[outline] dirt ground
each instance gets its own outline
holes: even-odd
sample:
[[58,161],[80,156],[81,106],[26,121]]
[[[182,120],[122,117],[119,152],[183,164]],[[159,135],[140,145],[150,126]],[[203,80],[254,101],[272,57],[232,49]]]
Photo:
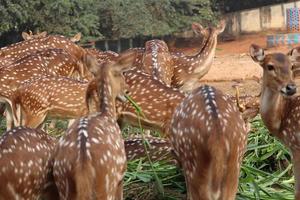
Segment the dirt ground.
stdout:
[[[240,88],[242,94],[250,94],[252,95],[259,94],[260,90],[260,84],[256,81],[260,79],[262,74],[262,70],[260,66],[254,62],[249,55],[249,46],[252,44],[257,44],[266,49],[266,53],[273,52],[278,52],[287,53],[289,50],[298,45],[288,46],[289,45],[284,46],[274,47],[267,49],[266,40],[266,34],[257,34],[253,35],[242,36],[234,41],[226,42],[222,42],[217,45],[216,56],[213,65],[208,73],[202,78],[201,82],[209,84],[214,86],[222,90],[226,93],[231,94],[235,94],[235,89],[231,86],[238,84]],[[300,86],[300,80],[296,80],[296,84]]]

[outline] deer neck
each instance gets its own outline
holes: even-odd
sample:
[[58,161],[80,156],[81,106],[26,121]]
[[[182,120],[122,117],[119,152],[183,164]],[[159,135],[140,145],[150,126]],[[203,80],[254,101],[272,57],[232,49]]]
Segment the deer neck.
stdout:
[[215,53],[215,51],[217,43],[217,36],[211,29],[208,35],[208,36],[204,38],[204,40],[201,44],[199,52],[195,55],[191,56],[182,56],[180,60],[184,66],[185,64],[187,69],[188,69],[188,73],[198,73],[202,75],[204,75],[209,69],[212,63]]
[[276,91],[271,90],[269,87],[263,87],[260,102],[260,111],[262,119],[269,130],[270,132],[276,136],[278,136],[281,127],[281,123],[284,115],[284,111],[286,103],[286,101],[280,93]]
[[104,67],[101,69],[101,73],[98,75],[97,82],[97,88],[99,99],[99,111],[101,114],[105,114],[108,115],[113,118],[116,119],[115,100],[116,97],[114,96],[112,88],[112,81],[110,72],[108,69],[108,67]]

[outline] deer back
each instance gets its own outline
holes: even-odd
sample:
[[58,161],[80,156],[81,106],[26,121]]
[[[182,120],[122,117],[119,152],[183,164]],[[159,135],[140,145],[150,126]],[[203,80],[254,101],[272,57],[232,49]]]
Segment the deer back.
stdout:
[[237,185],[240,167],[247,140],[247,136],[246,127],[241,115],[236,107],[230,99],[221,92],[210,86],[205,85],[196,89],[184,99],[176,109],[171,120],[170,131],[170,136],[172,145],[184,172],[187,184],[188,192],[188,198],[195,200],[198,199],[234,199],[237,191]]
[[119,121],[124,122],[128,122],[133,125],[138,125],[138,118],[142,119],[142,126],[152,129],[157,129],[163,131],[166,126],[171,118],[171,116],[174,111],[176,107],[181,101],[184,97],[184,94],[177,90],[169,87],[163,84],[159,81],[154,79],[149,75],[136,69],[132,69],[124,74],[126,83],[128,87],[129,94],[135,103],[140,107],[143,114],[138,115],[135,108],[131,103],[127,102],[121,103],[117,101],[117,109],[120,115]]
[[81,59],[84,54],[84,49],[78,46],[67,38],[63,36],[57,35],[50,35],[45,37],[39,38],[35,38],[28,40],[23,41],[4,47],[0,49],[0,66],[6,66],[10,64],[18,59],[35,52],[39,50],[42,50],[50,48],[58,48],[63,49],[67,52],[73,56],[78,59]]
[[142,65],[140,69],[145,72],[169,86],[171,85],[171,81],[173,74],[173,67],[172,58],[167,45],[164,41],[160,40],[150,40],[145,43],[145,51],[143,57]]
[[[17,127],[3,134],[0,139],[0,163],[1,165],[0,176],[2,182],[7,183],[0,187],[0,199],[37,199],[42,196],[51,187],[55,188],[52,173],[52,154],[57,141],[41,130],[37,130],[21,127]],[[57,198],[57,196],[53,193],[51,198]]]

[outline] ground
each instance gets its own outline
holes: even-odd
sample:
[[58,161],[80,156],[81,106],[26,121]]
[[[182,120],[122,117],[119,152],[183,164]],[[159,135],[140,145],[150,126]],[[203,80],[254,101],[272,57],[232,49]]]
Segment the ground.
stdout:
[[[260,90],[260,85],[257,81],[257,78],[260,78],[262,74],[262,70],[260,66],[254,62],[249,55],[249,48],[251,44],[257,44],[264,48],[266,48],[266,52],[278,52],[287,53],[289,50],[297,45],[290,46],[286,45],[277,47],[267,48],[266,41],[266,36],[265,32],[260,34],[256,34],[240,36],[237,40],[228,42],[220,42],[217,46],[216,54],[214,62],[209,72],[202,78],[201,82],[209,84],[214,86],[224,91],[225,93],[234,94],[235,90],[232,86],[238,82],[240,86],[241,90],[241,94],[250,94],[252,95],[259,94]],[[300,85],[300,81],[296,80],[297,85]]]

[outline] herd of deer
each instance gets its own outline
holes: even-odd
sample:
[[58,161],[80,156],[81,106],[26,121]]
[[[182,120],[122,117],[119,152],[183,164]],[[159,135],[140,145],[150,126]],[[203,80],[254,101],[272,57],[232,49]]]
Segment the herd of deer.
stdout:
[[[294,164],[296,199],[300,199],[300,97],[294,97],[296,90],[292,68],[299,65],[300,48],[292,49],[288,54],[276,53],[266,55],[261,47],[252,44],[250,48],[250,56],[263,67],[262,88],[259,102],[257,97],[226,95],[216,88],[206,85],[200,85],[199,81],[209,70],[214,58],[218,34],[224,30],[226,24],[222,22],[216,27],[203,28],[199,23],[192,23],[192,30],[203,38],[197,54],[189,57],[183,53],[170,52],[165,42],[161,40],[146,41],[145,48],[132,48],[119,54],[109,51],[104,52],[93,49],[85,49],[75,44],[80,38],[80,34],[70,38],[42,33],[36,35],[23,33],[24,41],[0,49],[0,101],[7,120],[7,131],[0,137],[0,179],[3,183],[0,187],[0,199],[70,199],[85,200],[89,199],[110,200],[119,200],[123,198],[123,187],[122,182],[126,169],[126,161],[144,156],[148,153],[152,159],[176,158],[184,173],[187,186],[187,195],[189,200],[232,200],[236,197],[240,167],[247,143],[248,121],[259,112],[267,128],[291,150]],[[166,139],[144,136],[150,144],[145,150],[143,143],[144,137],[131,137],[123,139],[120,129],[124,124],[141,125],[146,129],[157,130],[165,135]],[[65,134],[59,139],[50,136],[40,129],[45,119],[51,117],[71,120]],[[138,105],[142,113],[136,111],[137,107],[127,100],[129,96]]]

